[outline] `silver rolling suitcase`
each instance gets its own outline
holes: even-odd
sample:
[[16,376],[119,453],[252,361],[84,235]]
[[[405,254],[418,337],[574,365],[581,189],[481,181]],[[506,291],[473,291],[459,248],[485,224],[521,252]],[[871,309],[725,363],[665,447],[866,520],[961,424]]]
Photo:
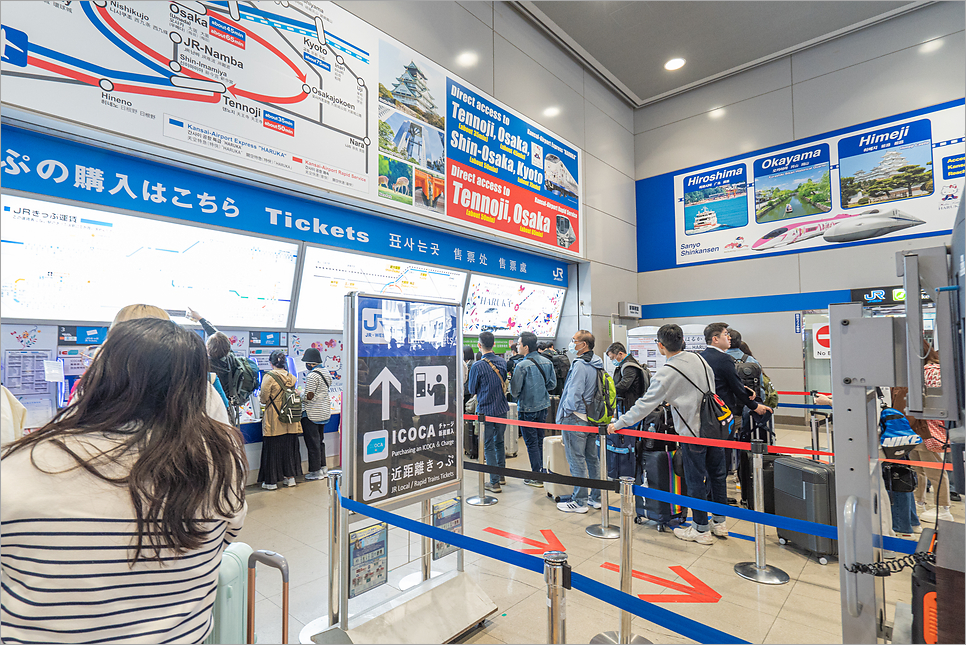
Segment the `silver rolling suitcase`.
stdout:
[[[504,438],[505,446],[505,456],[508,458],[517,457],[519,449],[518,446],[519,442],[520,426],[508,424],[505,427],[505,434]],[[509,410],[507,416],[508,420],[518,420],[517,403],[509,403]]]
[[[544,469],[551,473],[568,476],[570,472],[561,435],[544,437],[543,449]],[[559,502],[563,496],[572,496],[574,487],[556,483],[545,482],[545,487],[548,497],[552,498],[555,502]]]

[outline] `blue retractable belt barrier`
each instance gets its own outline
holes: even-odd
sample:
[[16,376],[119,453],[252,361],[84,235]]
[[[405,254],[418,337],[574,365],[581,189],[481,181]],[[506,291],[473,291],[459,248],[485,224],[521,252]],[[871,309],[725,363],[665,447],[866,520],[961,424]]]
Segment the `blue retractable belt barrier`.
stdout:
[[[572,587],[662,627],[702,643],[743,643],[747,642],[643,600],[576,573],[572,573],[571,582]],[[441,529],[345,498],[337,491],[344,508],[417,534],[450,544],[469,551],[541,574],[544,570],[544,559],[459,534]]]

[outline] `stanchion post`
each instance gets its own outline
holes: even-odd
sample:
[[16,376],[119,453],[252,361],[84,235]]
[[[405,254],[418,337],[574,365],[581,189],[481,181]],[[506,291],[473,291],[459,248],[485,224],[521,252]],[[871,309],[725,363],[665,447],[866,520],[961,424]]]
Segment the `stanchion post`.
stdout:
[[547,586],[547,602],[548,610],[547,643],[552,645],[566,643],[566,608],[565,589],[570,589],[570,567],[567,562],[567,556],[565,552],[557,551],[549,551],[544,553],[544,575]]
[[[620,590],[624,593],[632,595],[632,578],[633,562],[632,555],[633,521],[635,513],[635,501],[633,492],[634,478],[628,477],[620,477],[621,493],[621,519],[620,528],[621,532],[620,555]],[[631,629],[632,613],[622,609],[619,631],[610,631],[601,633],[595,636],[590,640],[590,644],[609,644],[618,643],[624,645],[644,645],[652,642],[640,636],[632,634]]]
[[601,519],[599,524],[594,524],[586,528],[587,535],[603,539],[617,539],[620,535],[619,527],[609,526],[609,503],[607,486],[611,483],[607,476],[607,424],[602,424],[598,427],[600,447],[599,445],[600,479],[605,483],[605,487],[601,489]]
[[330,535],[328,573],[329,588],[328,593],[328,610],[329,626],[335,626],[339,621],[339,580],[337,563],[339,556],[339,520],[341,505],[338,493],[339,480],[342,474],[342,470],[329,470],[328,475],[329,499],[329,529]]
[[[820,443],[818,421],[817,416],[813,410],[809,411],[811,434],[811,448],[814,452],[820,450]],[[810,456],[812,460],[819,461],[820,457],[814,454]]]
[[[485,475],[487,474],[480,470],[478,481],[479,488],[478,495],[471,497],[466,500],[467,504],[475,506],[488,506],[498,503],[498,499],[492,496],[487,496],[485,488]],[[481,466],[485,463],[484,446],[485,444],[484,437],[485,422],[483,414],[477,416],[476,426],[478,437],[478,462]]]
[[[421,540],[422,579],[424,582],[430,579],[432,574],[431,569],[431,550],[432,552],[431,538],[422,535]],[[422,501],[422,510],[423,520],[427,525],[432,525],[432,507],[430,498]]]
[[[735,565],[734,570],[741,577],[763,584],[778,585],[787,583],[790,578],[786,572],[765,563],[765,528],[763,524],[755,523],[755,562],[743,562]],[[753,465],[754,511],[765,513],[764,496],[763,455],[767,453],[767,443],[760,440],[752,440]]]

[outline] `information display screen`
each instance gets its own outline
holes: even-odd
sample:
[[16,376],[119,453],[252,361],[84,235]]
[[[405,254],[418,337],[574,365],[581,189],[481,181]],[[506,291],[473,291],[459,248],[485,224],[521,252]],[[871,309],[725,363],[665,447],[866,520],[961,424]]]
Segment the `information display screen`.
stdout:
[[515,337],[525,331],[530,331],[540,338],[551,338],[555,337],[566,289],[472,274],[463,319],[463,335],[476,335],[483,331],[491,331],[496,337]]
[[[186,307],[197,309],[218,326],[284,328],[287,322],[298,251],[296,244],[6,195],[2,196],[2,252],[0,256],[0,296],[4,318],[28,318],[32,320],[111,322],[120,308],[135,303],[148,303],[167,310],[184,312]],[[176,322],[187,322],[176,315]]]
[[296,311],[295,328],[303,329],[341,330],[343,326],[344,296],[351,291],[361,291],[366,293],[439,299],[460,302],[467,273],[389,259],[335,251],[316,247],[306,247],[299,301]]

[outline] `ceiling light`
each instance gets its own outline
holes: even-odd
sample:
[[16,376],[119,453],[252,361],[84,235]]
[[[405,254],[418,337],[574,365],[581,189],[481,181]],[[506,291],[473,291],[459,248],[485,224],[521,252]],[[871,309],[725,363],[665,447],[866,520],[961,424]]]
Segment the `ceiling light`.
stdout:
[[664,66],[666,70],[672,71],[677,70],[681,68],[685,65],[686,61],[682,58],[674,58],[666,62]]
[[923,54],[927,54],[935,51],[939,49],[943,46],[943,40],[937,39],[925,43],[919,47],[919,52]]
[[456,59],[457,64],[463,67],[472,67],[477,65],[479,58],[477,52],[467,51],[458,55]]
[[708,114],[710,118],[717,119],[723,117],[725,114],[725,108],[718,108],[709,112]]
[[560,108],[555,106],[547,107],[543,112],[543,116],[548,117],[554,117],[560,114]]

